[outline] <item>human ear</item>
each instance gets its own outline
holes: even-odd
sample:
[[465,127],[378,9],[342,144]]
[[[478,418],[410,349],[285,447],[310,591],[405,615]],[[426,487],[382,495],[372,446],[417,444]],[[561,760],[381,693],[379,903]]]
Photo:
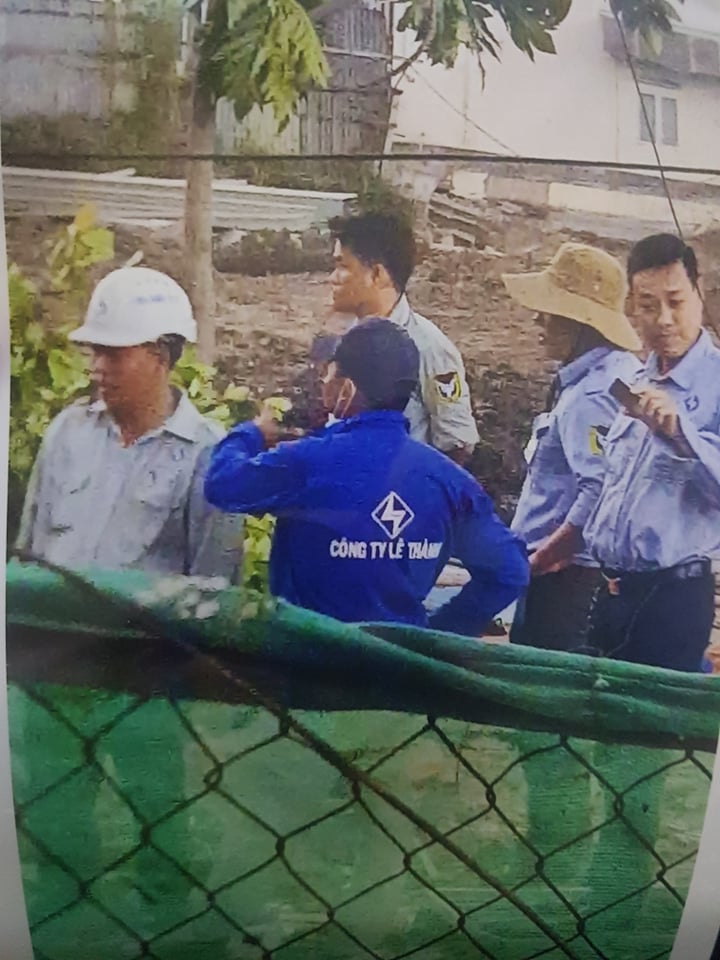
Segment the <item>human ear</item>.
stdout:
[[390,287],[394,288],[394,284],[386,268],[381,264],[374,264],[372,268],[372,279],[375,286],[381,289],[386,289]]

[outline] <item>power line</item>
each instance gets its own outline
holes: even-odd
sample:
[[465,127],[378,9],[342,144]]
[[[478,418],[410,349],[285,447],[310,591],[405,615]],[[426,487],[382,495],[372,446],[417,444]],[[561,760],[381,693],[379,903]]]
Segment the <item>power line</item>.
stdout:
[[610,6],[621,37],[628,65],[635,85],[643,116],[651,141],[656,160],[656,165],[660,175],[663,187],[679,237],[683,239],[683,232],[677,215],[657,143],[656,132],[653,124],[651,126],[646,104],[641,92],[639,79],[632,54],[629,46],[624,28],[615,3],[611,2]]
[[422,74],[413,66],[410,66],[410,70],[416,77],[420,78],[435,95],[465,121],[474,127],[485,136],[492,141],[515,157],[518,156],[517,152],[502,141],[491,134],[477,123],[467,114],[458,108],[446,97]]
[[[659,173],[657,164],[614,161],[506,155],[467,151],[406,152],[283,154],[235,154],[213,153],[206,154],[170,153],[103,153],[32,151],[18,151],[4,150],[3,155],[4,167],[14,166],[18,161],[34,160],[95,162],[130,161],[161,162],[166,161],[212,161],[225,163],[268,162],[334,162],[415,161],[428,162],[433,160],[492,165],[499,164],[576,167],[577,168]],[[695,167],[679,165],[663,165],[664,173],[688,174],[710,177],[720,177],[720,168]]]
[[[665,172],[673,168],[664,168],[658,146],[655,126],[651,125],[646,103],[643,98],[638,75],[635,65],[634,58],[630,50],[625,31],[614,3],[610,5],[621,36],[627,62],[631,72],[641,108],[646,127],[649,133],[651,142],[656,159],[656,163],[678,236],[684,244],[685,242],[683,231],[679,220]],[[703,292],[699,289],[699,295],[706,316],[716,333],[720,335],[720,326],[713,317],[709,315]]]

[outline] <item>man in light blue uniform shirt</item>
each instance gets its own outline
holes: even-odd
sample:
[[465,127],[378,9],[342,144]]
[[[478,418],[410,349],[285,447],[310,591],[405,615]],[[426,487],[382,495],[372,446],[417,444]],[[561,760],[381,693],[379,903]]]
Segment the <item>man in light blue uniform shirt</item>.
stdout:
[[203,496],[204,473],[212,447],[224,435],[220,425],[200,415],[187,396],[169,385],[170,372],[186,340],[195,340],[195,322],[185,293],[169,276],[141,267],[115,270],[98,284],[88,308],[85,323],[70,339],[90,346],[96,399],[76,401],[57,416],[48,429],[35,462],[26,498],[16,547],[67,568],[143,569],[149,572],[233,578],[240,560],[241,522],[210,508]]
[[406,331],[418,348],[420,359],[418,383],[404,412],[412,438],[431,445],[462,465],[469,460],[478,439],[462,357],[457,348],[436,325],[413,310],[408,300],[406,289],[415,265],[416,247],[411,227],[393,214],[366,214],[331,223],[335,238],[333,255],[334,270],[331,276],[333,304],[336,311],[356,318],[355,323],[370,317],[386,317]]
[[526,449],[527,473],[511,528],[527,542],[532,576],[530,586],[518,605],[511,633],[511,642],[564,651],[585,649],[591,602],[600,580],[597,564],[584,548],[582,535],[585,522],[595,506],[604,479],[603,440],[619,409],[607,390],[616,377],[628,379],[641,367],[636,357],[629,351],[640,350],[640,341],[624,314],[626,287],[622,264],[605,252],[582,244],[566,243],[559,249],[548,268],[539,273],[503,277],[510,296],[534,313],[549,358],[560,363],[546,412],[535,418],[531,439]]
[[632,312],[642,336],[651,351],[644,372],[635,379],[623,411],[612,426],[605,443],[607,467],[602,493],[585,529],[586,542],[603,569],[604,580],[592,616],[589,644],[598,653],[618,659],[688,671],[698,670],[710,636],[714,613],[714,580],[710,564],[720,548],[720,353],[703,327],[703,306],[697,261],[693,250],[676,236],[662,234],[645,238],[633,249],[628,262]]
[[[241,558],[242,519],[217,512],[203,499],[204,472],[213,446],[224,433],[218,425],[200,415],[187,397],[170,386],[170,372],[185,343],[196,339],[196,326],[188,296],[172,278],[148,268],[136,267],[112,271],[94,289],[83,325],[70,338],[91,348],[95,399],[75,402],[58,415],[46,432],[27,491],[17,548],[72,570],[133,568],[156,574],[182,574],[234,580]],[[82,804],[75,810],[79,844],[85,853],[89,876],[101,874],[108,840],[95,808],[104,780],[103,766],[110,760],[113,772],[106,777],[127,789],[139,810],[169,810],[188,797],[184,753],[189,737],[178,720],[176,738],[166,735],[159,741],[141,713],[125,727],[122,750],[112,748],[112,741],[91,740],[98,765],[88,766]],[[145,844],[132,860],[133,878],[147,903],[183,902],[188,913],[197,909],[189,882]],[[185,852],[192,873],[202,885],[211,874],[213,845],[220,842],[217,821],[201,817],[191,831],[181,818],[169,826],[164,842]],[[76,708],[81,697],[80,730],[94,733],[106,720],[115,695],[89,690],[72,694]],[[146,781],[138,778],[138,752],[154,767],[154,776]],[[183,714],[193,720],[195,706],[186,703]],[[161,700],[148,711],[162,708]]]

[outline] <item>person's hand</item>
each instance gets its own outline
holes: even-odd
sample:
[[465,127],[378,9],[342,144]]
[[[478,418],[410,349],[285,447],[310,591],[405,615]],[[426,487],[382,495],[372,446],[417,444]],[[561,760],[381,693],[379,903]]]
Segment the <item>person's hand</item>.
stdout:
[[261,431],[264,439],[266,448],[270,448],[276,445],[280,441],[281,427],[281,423],[277,416],[277,414],[269,404],[264,403],[259,414],[255,417],[254,422],[255,426]]
[[302,438],[307,435],[307,431],[298,427],[284,427],[280,424],[278,442],[285,442],[294,441]]
[[466,446],[457,447],[447,451],[444,451],[446,456],[459,466],[466,467],[472,455],[474,448],[472,445],[464,445]]
[[720,674],[720,644],[714,643],[707,647],[704,654],[705,657],[710,664],[712,669],[712,674]]
[[652,387],[647,387],[636,392],[637,402],[627,411],[628,415],[642,421],[655,433],[660,433],[670,438],[676,437],[678,430],[678,413],[676,405],[672,399],[665,391]]
[[271,448],[281,442],[296,440],[306,435],[306,431],[300,428],[284,426],[276,408],[266,402],[262,407],[260,412],[253,421],[263,435],[266,448]]
[[528,559],[531,577],[534,577],[557,572],[571,565],[573,556],[557,560],[550,557],[541,547],[530,554]]

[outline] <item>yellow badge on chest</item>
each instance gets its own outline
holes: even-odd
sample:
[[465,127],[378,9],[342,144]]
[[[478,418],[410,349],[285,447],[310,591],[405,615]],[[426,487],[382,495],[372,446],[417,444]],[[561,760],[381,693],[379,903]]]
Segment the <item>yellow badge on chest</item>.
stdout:
[[439,400],[445,403],[457,402],[461,398],[462,392],[462,386],[459,374],[456,372],[436,375],[434,381]]
[[599,456],[603,454],[603,449],[601,445],[599,429],[594,426],[589,429],[589,449],[591,454]]

